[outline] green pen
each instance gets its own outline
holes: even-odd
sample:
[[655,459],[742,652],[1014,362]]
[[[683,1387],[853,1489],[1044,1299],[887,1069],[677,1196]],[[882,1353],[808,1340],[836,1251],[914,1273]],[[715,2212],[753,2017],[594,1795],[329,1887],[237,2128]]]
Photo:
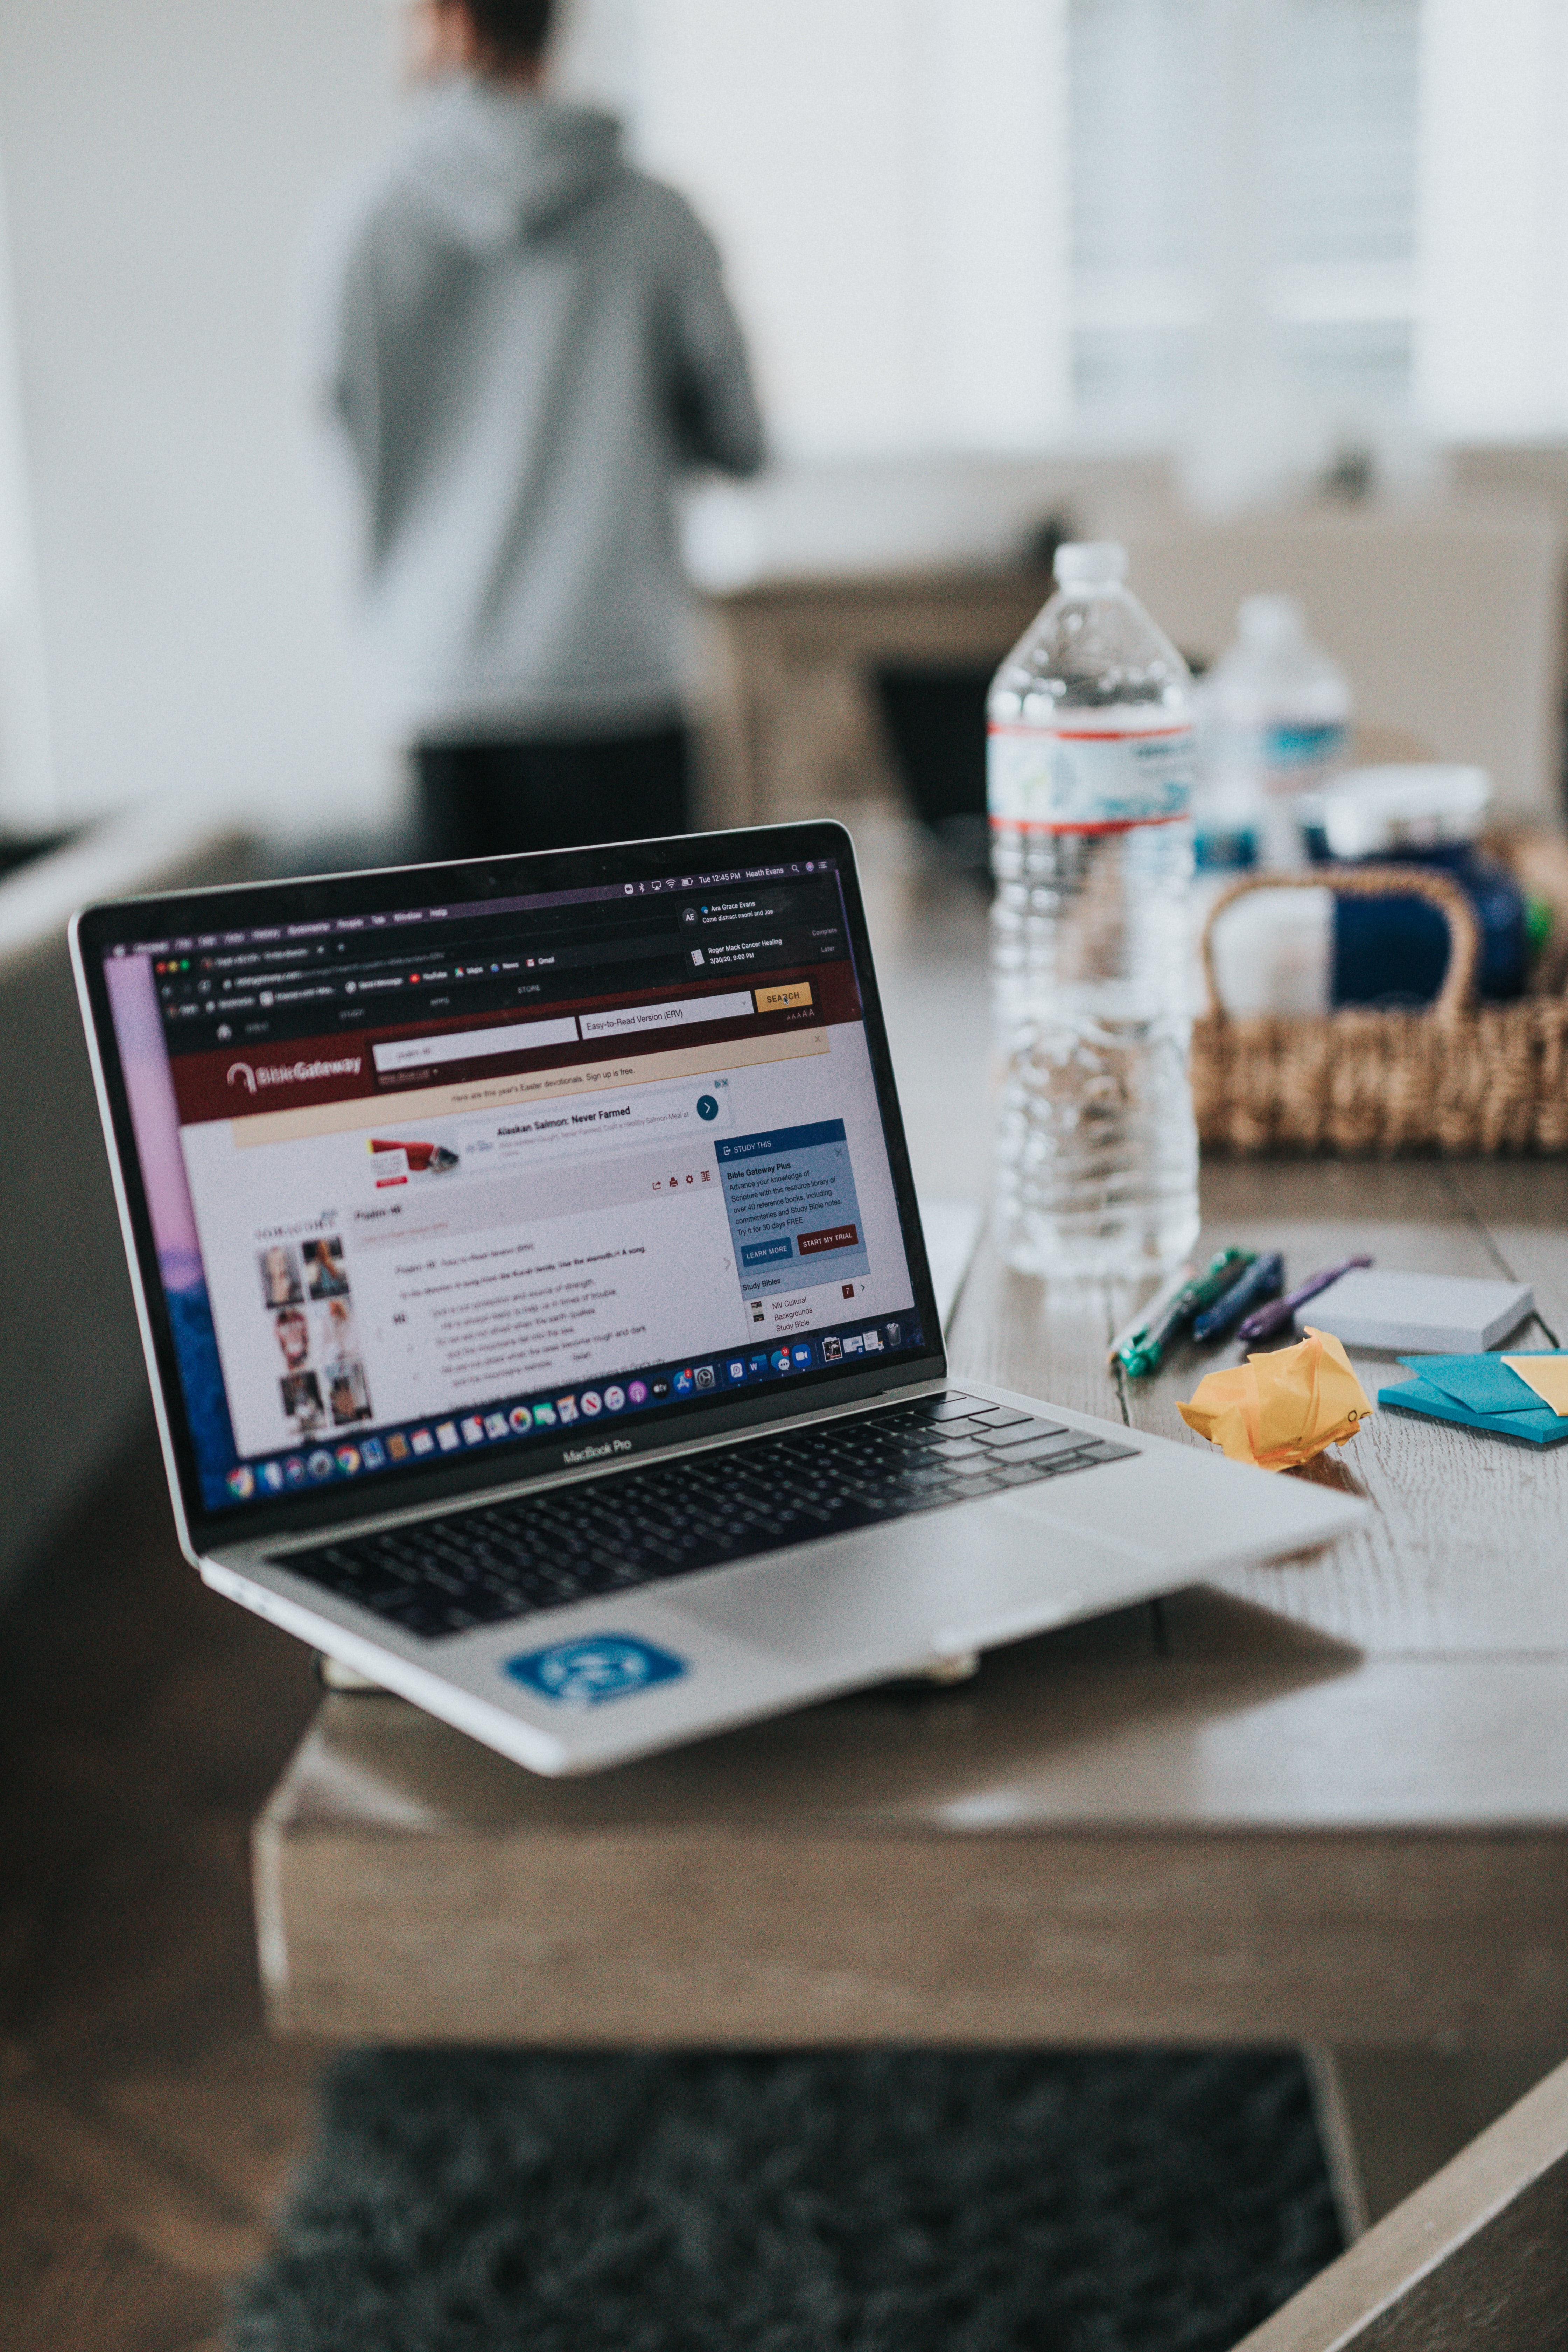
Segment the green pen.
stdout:
[[1232,1247],[1215,1255],[1206,1271],[1185,1285],[1151,1324],[1134,1330],[1114,1359],[1130,1377],[1144,1377],[1157,1370],[1169,1345],[1196,1316],[1215,1303],[1253,1263],[1257,1254]]

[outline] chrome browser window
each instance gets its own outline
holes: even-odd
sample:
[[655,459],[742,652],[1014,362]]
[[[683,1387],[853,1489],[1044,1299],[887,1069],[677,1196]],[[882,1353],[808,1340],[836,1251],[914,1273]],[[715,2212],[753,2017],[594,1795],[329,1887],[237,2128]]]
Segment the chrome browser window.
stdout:
[[643,1413],[921,1346],[837,871],[816,862],[468,905],[445,905],[130,943],[107,959],[108,982],[205,1497],[210,1507],[572,1432],[582,1459],[618,1450],[615,1432]]

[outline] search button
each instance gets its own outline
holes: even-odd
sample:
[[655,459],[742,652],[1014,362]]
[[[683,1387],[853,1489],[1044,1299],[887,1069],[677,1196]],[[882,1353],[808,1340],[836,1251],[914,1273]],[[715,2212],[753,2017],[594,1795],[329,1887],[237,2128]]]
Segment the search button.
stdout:
[[811,985],[807,982],[759,988],[753,992],[757,1013],[762,1013],[809,1005],[813,1002]]

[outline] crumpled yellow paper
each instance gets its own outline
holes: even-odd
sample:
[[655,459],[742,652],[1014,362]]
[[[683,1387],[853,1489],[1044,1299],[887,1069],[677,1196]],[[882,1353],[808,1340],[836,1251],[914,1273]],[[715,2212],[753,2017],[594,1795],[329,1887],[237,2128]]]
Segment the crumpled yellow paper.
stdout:
[[1273,1471],[1303,1465],[1333,1444],[1348,1441],[1373,1410],[1336,1336],[1306,1326],[1306,1336],[1297,1346],[1275,1352],[1250,1355],[1246,1364],[1207,1374],[1189,1402],[1177,1407],[1189,1426],[1221,1447],[1226,1456]]

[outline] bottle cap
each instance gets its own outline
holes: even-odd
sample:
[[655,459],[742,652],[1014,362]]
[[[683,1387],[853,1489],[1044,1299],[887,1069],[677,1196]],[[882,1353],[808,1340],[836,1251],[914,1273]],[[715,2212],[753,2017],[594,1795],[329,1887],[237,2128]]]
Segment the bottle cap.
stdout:
[[1247,596],[1239,606],[1237,618],[1238,635],[1248,643],[1269,646],[1299,640],[1304,635],[1304,613],[1300,602],[1293,596],[1280,593],[1262,593]]
[[1056,581],[1062,586],[1121,583],[1125,578],[1129,565],[1125,548],[1114,542],[1068,542],[1058,548],[1054,564]]

